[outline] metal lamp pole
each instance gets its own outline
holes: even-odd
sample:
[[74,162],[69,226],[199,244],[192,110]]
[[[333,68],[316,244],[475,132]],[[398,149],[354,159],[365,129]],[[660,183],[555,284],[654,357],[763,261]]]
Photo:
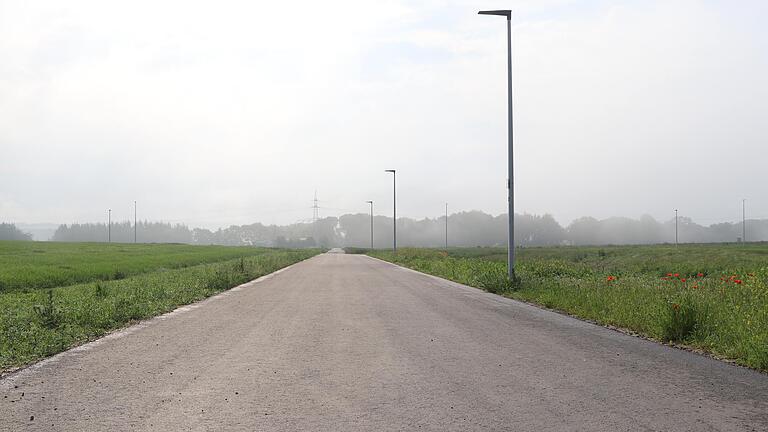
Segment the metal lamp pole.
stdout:
[[513,121],[512,98],[512,74],[511,51],[511,10],[489,10],[485,11],[479,11],[478,14],[485,15],[496,15],[506,17],[507,23],[507,51],[508,57],[507,61],[508,71],[507,77],[508,103],[508,206],[508,273],[509,278],[514,280],[515,276],[514,267],[515,262],[514,237],[514,199],[513,176]]
[[446,203],[445,206],[445,248],[447,251],[448,247],[448,203]]
[[389,169],[384,171],[393,174],[393,252],[397,252],[396,233],[396,170],[392,169]]
[[675,244],[677,247],[678,243],[678,209],[675,209]]
[[137,201],[134,201],[134,243],[137,243]]
[[746,199],[742,199],[742,232],[743,230],[742,241],[744,243],[746,243],[746,235],[745,214],[745,203]]
[[111,243],[111,209],[108,209],[108,243]]
[[374,248],[374,210],[373,205],[374,207],[374,201],[371,200],[365,201],[370,204],[370,226],[371,246],[371,250],[375,249]]

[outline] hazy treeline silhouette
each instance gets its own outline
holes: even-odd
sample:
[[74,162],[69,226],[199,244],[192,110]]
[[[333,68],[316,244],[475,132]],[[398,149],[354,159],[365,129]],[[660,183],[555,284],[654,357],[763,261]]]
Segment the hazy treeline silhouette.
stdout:
[[0,223],[0,240],[15,240],[32,241],[32,235],[28,233],[22,231],[17,228],[15,224],[7,223]]
[[[184,225],[178,224],[174,225],[160,222],[150,222],[142,221],[137,224],[136,234],[138,242],[147,243],[193,243],[192,232]],[[106,223],[85,223],[81,224],[60,225],[53,235],[50,241],[75,242],[106,242],[108,238],[108,228]],[[128,243],[134,241],[134,225],[129,222],[112,222],[111,227],[111,242]]]
[[[564,228],[550,215],[515,214],[515,243],[520,246],[575,245],[674,243],[675,229],[674,219],[660,223],[650,216],[643,216],[639,219],[616,217],[600,220],[590,217],[585,217],[575,220]],[[455,213],[448,217],[448,246],[506,246],[507,215],[493,216],[477,211]],[[404,218],[398,220],[398,245],[438,247],[445,245],[445,216],[434,219],[415,220]],[[694,223],[689,217],[679,217],[678,222],[678,238],[682,243],[736,242],[742,235],[742,223],[722,223],[705,226]],[[370,245],[370,219],[367,214],[341,216],[339,220],[344,237],[338,240],[345,246],[366,247]],[[375,217],[375,247],[392,247],[392,219],[384,217]],[[747,241],[768,241],[768,220],[747,220]]]
[[[201,228],[191,229],[184,225],[155,222],[139,222],[137,231],[139,242],[166,242],[200,244],[271,246],[284,247],[370,247],[370,215],[360,213],[320,219],[315,223],[299,223],[282,226],[261,224],[237,225],[213,231]],[[550,215],[516,214],[515,219],[515,243],[520,246],[628,244],[674,243],[675,220],[660,222],[649,216],[636,219],[617,217],[600,220],[590,217],[582,217],[563,227]],[[454,213],[448,217],[448,246],[506,246],[507,215],[494,216],[478,211]],[[445,243],[445,217],[417,220],[406,218],[398,219],[398,246],[442,247]],[[679,241],[685,243],[734,242],[742,235],[742,223],[722,223],[705,226],[694,223],[690,218],[680,217],[678,221]],[[104,223],[61,225],[52,237],[53,241],[82,241],[107,242],[107,227]],[[374,247],[387,248],[392,247],[392,218],[384,216],[374,216]],[[768,241],[768,220],[747,220],[747,241]],[[133,242],[133,226],[129,221],[112,224],[112,242]]]

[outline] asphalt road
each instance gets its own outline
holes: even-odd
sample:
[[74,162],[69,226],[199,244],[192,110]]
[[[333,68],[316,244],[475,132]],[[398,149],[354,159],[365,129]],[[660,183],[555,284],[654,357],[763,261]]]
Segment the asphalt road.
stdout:
[[362,256],[326,254],[298,264],[282,272],[62,354],[0,380],[0,430],[158,430],[286,430],[407,430],[656,431],[768,430],[768,376],[674,348],[670,348]]

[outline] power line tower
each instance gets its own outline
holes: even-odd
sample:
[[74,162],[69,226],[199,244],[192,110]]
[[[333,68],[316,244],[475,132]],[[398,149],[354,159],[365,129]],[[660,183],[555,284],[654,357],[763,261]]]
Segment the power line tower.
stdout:
[[315,189],[315,193],[313,203],[313,224],[315,224],[319,218],[319,208],[317,195],[317,191]]

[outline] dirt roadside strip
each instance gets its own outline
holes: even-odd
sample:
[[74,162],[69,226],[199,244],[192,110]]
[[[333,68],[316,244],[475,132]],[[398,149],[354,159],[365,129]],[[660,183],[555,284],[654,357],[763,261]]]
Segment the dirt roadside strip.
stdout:
[[0,379],[0,430],[411,430],[768,430],[768,375],[625,335],[588,323],[363,256],[324,254],[67,352]]

